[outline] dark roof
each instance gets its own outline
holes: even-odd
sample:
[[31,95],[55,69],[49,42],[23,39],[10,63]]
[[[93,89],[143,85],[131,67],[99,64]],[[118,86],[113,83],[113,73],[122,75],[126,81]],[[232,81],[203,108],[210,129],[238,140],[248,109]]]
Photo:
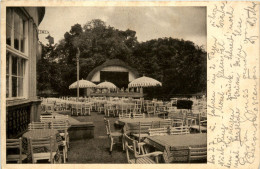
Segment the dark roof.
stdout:
[[91,80],[95,73],[99,71],[105,67],[112,66],[119,66],[124,67],[131,71],[136,77],[139,77],[138,71],[135,69],[131,67],[124,62],[118,59],[112,59],[110,60],[105,61],[102,65],[101,65],[95,68],[88,74],[87,79],[87,80]]
[[40,24],[44,17],[45,13],[45,7],[38,7],[39,19],[39,24]]

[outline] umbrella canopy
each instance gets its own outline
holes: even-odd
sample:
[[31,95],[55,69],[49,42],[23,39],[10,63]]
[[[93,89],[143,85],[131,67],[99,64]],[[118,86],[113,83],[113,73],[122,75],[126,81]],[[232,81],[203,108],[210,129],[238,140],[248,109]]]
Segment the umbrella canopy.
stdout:
[[[96,84],[93,83],[87,80],[82,80],[84,79],[80,80],[79,81],[79,88],[89,88],[96,87]],[[77,81],[75,82],[69,86],[69,89],[73,89],[77,88]]]
[[147,87],[158,86],[162,86],[162,83],[152,78],[143,76],[143,77],[138,78],[129,83],[128,86],[129,88],[134,87]]
[[100,88],[116,89],[118,87],[113,84],[114,83],[108,82],[103,82],[99,84],[95,87]]

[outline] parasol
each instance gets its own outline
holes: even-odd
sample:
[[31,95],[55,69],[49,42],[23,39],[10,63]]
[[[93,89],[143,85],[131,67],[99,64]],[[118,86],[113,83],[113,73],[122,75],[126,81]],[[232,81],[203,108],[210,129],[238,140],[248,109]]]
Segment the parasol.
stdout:
[[99,84],[95,87],[100,88],[116,89],[118,87],[113,84],[114,83],[108,82],[103,82]]
[[[93,83],[87,80],[82,80],[84,79],[80,80],[79,81],[79,88],[89,88],[96,87],[96,84]],[[73,89],[77,88],[77,81],[75,82],[69,86],[69,89]]]
[[128,86],[129,88],[134,87],[147,87],[158,86],[162,86],[162,83],[154,79],[149,77],[144,76],[139,78],[138,78],[129,83]]

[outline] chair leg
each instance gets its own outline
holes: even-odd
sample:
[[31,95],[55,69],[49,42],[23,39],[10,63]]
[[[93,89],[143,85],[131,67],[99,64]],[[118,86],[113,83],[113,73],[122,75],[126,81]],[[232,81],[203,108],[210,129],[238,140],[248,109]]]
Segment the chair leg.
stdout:
[[63,152],[63,158],[65,164],[66,162],[66,145],[64,145]]
[[114,144],[113,139],[114,138],[110,137],[110,142],[111,140],[110,147],[110,153],[112,153],[113,145]]
[[122,136],[122,147],[124,152],[125,148],[125,143],[124,145],[125,141],[124,136]]

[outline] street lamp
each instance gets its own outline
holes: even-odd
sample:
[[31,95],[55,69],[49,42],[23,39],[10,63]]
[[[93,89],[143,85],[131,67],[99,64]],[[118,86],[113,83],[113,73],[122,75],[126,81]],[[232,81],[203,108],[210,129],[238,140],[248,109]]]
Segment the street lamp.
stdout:
[[77,97],[76,101],[80,100],[79,99],[79,61],[80,51],[78,46],[77,48],[76,60],[77,62]]

